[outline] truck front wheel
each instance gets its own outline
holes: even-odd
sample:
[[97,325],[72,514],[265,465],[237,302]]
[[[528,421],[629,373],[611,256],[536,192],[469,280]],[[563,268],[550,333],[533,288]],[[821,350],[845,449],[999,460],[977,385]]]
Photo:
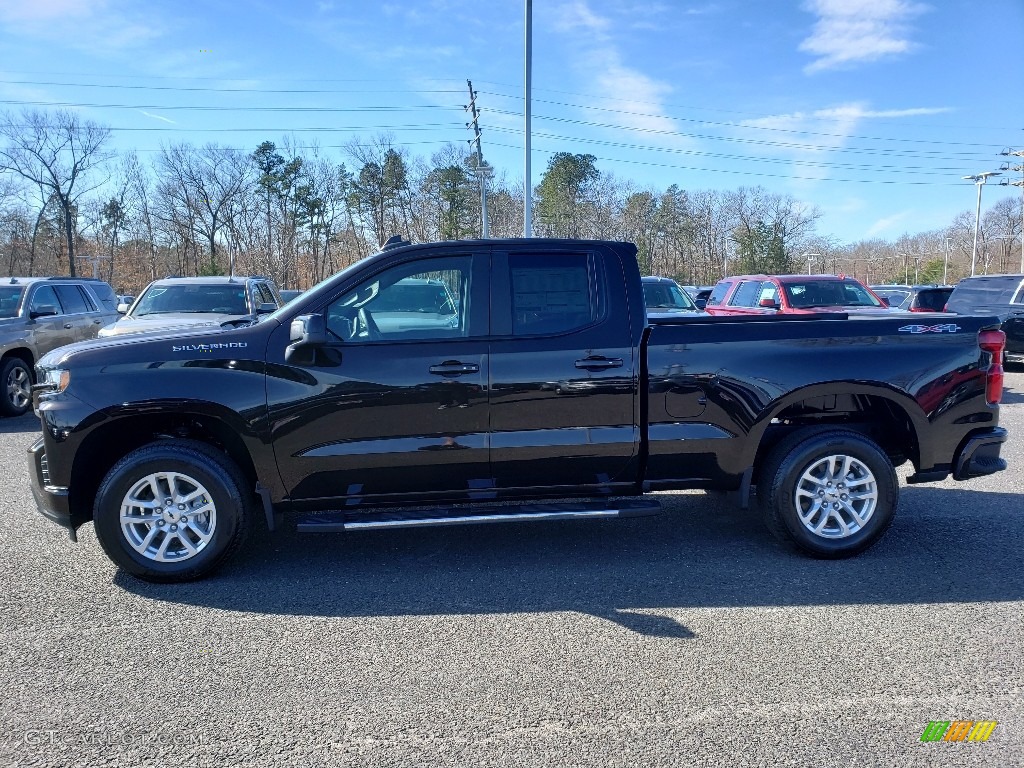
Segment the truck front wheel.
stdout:
[[766,525],[773,534],[810,555],[823,558],[842,558],[858,554],[877,542],[891,524],[898,501],[898,484],[893,464],[878,445],[863,435],[849,430],[813,428],[795,433],[784,440],[771,452],[762,467],[758,480],[758,495]]
[[225,454],[201,442],[186,440],[169,440],[146,445],[128,454],[109,471],[97,492],[94,510],[94,523],[98,540],[109,557],[124,570],[144,580],[158,582],[177,582],[199,579],[210,574],[238,549],[245,537],[250,518],[244,478],[238,468]]

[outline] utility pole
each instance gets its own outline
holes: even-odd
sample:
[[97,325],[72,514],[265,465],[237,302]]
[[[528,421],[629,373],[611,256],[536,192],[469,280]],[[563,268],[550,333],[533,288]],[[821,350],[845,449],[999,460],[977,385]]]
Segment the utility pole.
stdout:
[[471,113],[472,121],[466,125],[472,129],[474,136],[469,142],[471,146],[475,143],[476,147],[476,175],[480,187],[482,226],[482,239],[489,239],[489,228],[487,206],[487,171],[484,165],[482,150],[481,132],[478,123],[479,114],[475,101],[477,93],[473,90],[471,81],[467,79],[467,84],[469,89],[470,103],[464,108]]
[[[1023,174],[1021,180],[1011,181],[1005,179],[999,183],[1005,185],[1019,186],[1021,190],[1021,214],[1022,218],[1021,241],[1021,257],[1020,272],[1024,274],[1024,162],[1020,165],[1011,167],[1006,163],[1006,170],[1020,171]],[[1014,156],[1024,158],[1024,149],[1016,149],[1007,148],[1001,154],[1007,156]]]

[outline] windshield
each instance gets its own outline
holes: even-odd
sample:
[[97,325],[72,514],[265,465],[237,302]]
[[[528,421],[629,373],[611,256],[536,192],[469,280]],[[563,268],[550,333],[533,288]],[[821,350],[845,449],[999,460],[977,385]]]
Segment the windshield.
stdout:
[[151,286],[138,301],[130,315],[134,317],[171,313],[209,313],[239,315],[249,314],[244,284],[217,284],[213,285],[193,284],[180,285],[161,285]]
[[812,280],[782,284],[789,304],[793,308],[806,308],[840,306],[863,307],[885,307],[859,283],[848,280],[813,281]]
[[695,311],[697,308],[691,299],[676,285],[669,283],[644,283],[643,288],[645,303],[648,309],[659,308],[664,308],[688,311]]
[[21,300],[24,290],[24,286],[0,286],[0,319],[12,318],[17,316]]

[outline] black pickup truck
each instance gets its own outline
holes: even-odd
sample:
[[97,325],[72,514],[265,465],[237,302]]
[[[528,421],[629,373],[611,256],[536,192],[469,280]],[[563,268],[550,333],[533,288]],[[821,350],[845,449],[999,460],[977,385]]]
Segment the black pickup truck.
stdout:
[[744,506],[754,485],[768,526],[775,534],[815,557],[842,557],[858,553],[882,537],[899,502],[895,466],[912,461],[911,483],[972,478],[1006,468],[999,454],[1007,432],[998,426],[1003,336],[996,319],[975,317],[855,319],[838,315],[785,318],[712,317],[648,320],[634,245],[618,242],[523,239],[388,245],[247,328],[187,330],[73,344],[41,359],[34,399],[43,435],[29,450],[31,484],[41,513],[72,532],[91,519],[102,547],[120,567],[146,580],[179,581],[209,575],[238,547],[255,518],[275,529],[286,512],[297,515],[299,531],[315,531],[642,515],[660,509],[647,491],[696,488],[735,490]]

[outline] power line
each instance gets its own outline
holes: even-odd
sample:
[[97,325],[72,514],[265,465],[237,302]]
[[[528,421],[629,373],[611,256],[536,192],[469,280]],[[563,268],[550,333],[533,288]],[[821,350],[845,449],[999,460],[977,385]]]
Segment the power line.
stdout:
[[345,89],[292,89],[237,88],[188,87],[176,86],[150,86],[115,84],[68,83],[43,81],[0,80],[0,84],[8,84],[42,86],[57,86],[79,88],[119,89],[153,91],[233,93],[250,93],[254,95],[271,94],[367,94],[372,93],[407,94],[411,93],[434,94],[460,93],[455,89],[425,90],[361,89],[357,90]]

